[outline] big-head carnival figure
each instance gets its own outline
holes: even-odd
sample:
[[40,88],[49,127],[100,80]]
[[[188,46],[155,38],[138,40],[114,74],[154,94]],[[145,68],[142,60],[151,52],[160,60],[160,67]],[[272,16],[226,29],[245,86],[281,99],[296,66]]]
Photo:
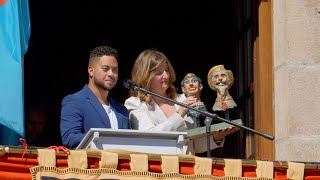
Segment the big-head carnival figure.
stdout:
[[208,83],[211,89],[217,92],[217,97],[214,104],[212,108],[213,111],[224,111],[226,116],[226,119],[229,119],[228,108],[233,108],[237,106],[231,95],[229,93],[229,89],[232,87],[234,80],[233,74],[231,70],[226,70],[223,65],[216,65],[210,69],[207,76],[208,80]]

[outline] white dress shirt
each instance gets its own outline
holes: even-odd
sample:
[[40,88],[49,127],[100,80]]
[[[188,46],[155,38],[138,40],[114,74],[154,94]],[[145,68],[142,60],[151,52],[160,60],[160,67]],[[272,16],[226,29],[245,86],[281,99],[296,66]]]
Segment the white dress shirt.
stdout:
[[108,105],[102,104],[109,118],[111,127],[113,129],[118,129],[118,123],[117,118],[113,109]]

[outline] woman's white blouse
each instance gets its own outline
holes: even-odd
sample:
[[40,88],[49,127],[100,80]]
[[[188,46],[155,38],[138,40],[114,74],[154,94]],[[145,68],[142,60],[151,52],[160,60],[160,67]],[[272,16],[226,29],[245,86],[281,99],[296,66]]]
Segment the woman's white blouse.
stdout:
[[[158,105],[152,100],[148,107],[145,102],[140,101],[140,99],[136,97],[130,97],[125,101],[125,105],[129,112],[129,118],[133,129],[155,131],[186,131],[187,129],[191,129],[196,128],[195,122],[192,118],[187,116],[181,117],[177,112],[173,113],[170,117],[166,117]],[[207,138],[203,137],[195,140],[190,140],[187,145],[184,149],[185,154],[192,154],[199,153],[207,151]],[[214,142],[211,136],[210,141],[211,149],[215,149],[215,148],[223,146],[224,140],[219,146]],[[176,100],[176,101],[181,102],[186,98],[184,95],[178,94]],[[178,109],[180,105],[175,105],[176,109]]]

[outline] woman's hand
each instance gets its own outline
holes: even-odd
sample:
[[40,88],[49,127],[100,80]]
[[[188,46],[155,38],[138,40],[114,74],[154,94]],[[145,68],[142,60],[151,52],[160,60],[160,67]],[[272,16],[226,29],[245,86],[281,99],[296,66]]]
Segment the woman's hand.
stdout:
[[[193,96],[191,96],[187,97],[183,102],[182,100],[182,103],[191,107],[195,107],[197,103],[198,99],[197,98]],[[190,108],[187,108],[180,106],[178,110],[177,109],[177,113],[181,115],[181,117],[184,117],[187,113],[189,109]]]
[[216,130],[213,134],[213,140],[216,141],[222,141],[222,139],[226,136],[235,132],[241,128],[237,127],[231,127],[229,128],[224,129],[217,131]]

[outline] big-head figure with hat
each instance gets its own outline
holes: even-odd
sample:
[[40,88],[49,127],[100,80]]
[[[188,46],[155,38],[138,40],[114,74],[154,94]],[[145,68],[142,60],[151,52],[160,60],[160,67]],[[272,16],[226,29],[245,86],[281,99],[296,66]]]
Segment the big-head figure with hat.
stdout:
[[207,76],[208,80],[208,83],[211,89],[217,92],[217,97],[214,104],[212,108],[212,110],[217,111],[226,111],[230,108],[233,108],[237,106],[231,95],[229,93],[229,89],[232,87],[234,80],[233,74],[231,70],[226,70],[223,65],[216,65],[210,69]]

